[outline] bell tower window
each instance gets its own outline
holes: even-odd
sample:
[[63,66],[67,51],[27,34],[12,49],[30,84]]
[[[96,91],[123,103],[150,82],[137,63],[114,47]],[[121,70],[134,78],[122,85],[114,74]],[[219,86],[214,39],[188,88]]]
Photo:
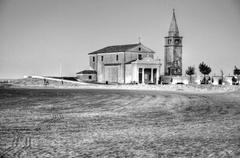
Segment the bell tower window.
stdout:
[[180,40],[179,39],[175,39],[175,44],[180,44]]
[[172,40],[170,39],[168,39],[168,44],[171,44]]

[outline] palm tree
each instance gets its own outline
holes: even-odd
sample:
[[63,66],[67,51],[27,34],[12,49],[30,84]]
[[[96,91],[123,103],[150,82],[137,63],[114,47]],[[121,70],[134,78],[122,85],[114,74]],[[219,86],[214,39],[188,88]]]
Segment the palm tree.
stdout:
[[235,66],[233,72],[233,74],[237,76],[238,79],[237,80],[239,85],[239,81],[240,69]]
[[189,66],[187,70],[186,69],[186,74],[190,76],[190,83],[192,83],[192,75],[196,74],[195,73],[195,68],[193,66]]
[[204,76],[203,83],[205,84],[209,82],[206,82],[205,74],[206,75],[207,75],[211,73],[211,68],[203,62],[199,64],[199,70]]

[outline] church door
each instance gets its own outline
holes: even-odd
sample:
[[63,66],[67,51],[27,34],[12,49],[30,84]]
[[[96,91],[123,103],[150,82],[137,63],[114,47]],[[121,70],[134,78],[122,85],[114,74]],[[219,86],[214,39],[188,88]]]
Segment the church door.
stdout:
[[145,69],[144,72],[144,83],[147,84],[151,82],[151,69]]

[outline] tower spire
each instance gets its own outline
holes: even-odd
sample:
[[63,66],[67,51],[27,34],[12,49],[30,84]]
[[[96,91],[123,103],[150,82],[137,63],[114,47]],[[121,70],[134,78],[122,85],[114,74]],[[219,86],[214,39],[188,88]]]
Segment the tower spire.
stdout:
[[169,35],[170,36],[178,36],[179,34],[179,32],[176,19],[175,13],[175,9],[173,9],[173,14],[171,23],[169,29],[169,33],[168,31]]

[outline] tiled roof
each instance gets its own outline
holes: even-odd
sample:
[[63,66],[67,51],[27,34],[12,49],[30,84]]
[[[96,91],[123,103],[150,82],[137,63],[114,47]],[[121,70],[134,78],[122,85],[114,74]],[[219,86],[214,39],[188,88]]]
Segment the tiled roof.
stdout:
[[139,45],[141,45],[141,43],[136,43],[138,44],[131,44],[121,45],[117,45],[105,47],[99,50],[89,53],[89,55],[93,54],[104,53],[119,52],[123,52],[127,51],[127,50],[135,47]]
[[96,74],[98,73],[94,70],[84,70],[77,73],[78,74]]

